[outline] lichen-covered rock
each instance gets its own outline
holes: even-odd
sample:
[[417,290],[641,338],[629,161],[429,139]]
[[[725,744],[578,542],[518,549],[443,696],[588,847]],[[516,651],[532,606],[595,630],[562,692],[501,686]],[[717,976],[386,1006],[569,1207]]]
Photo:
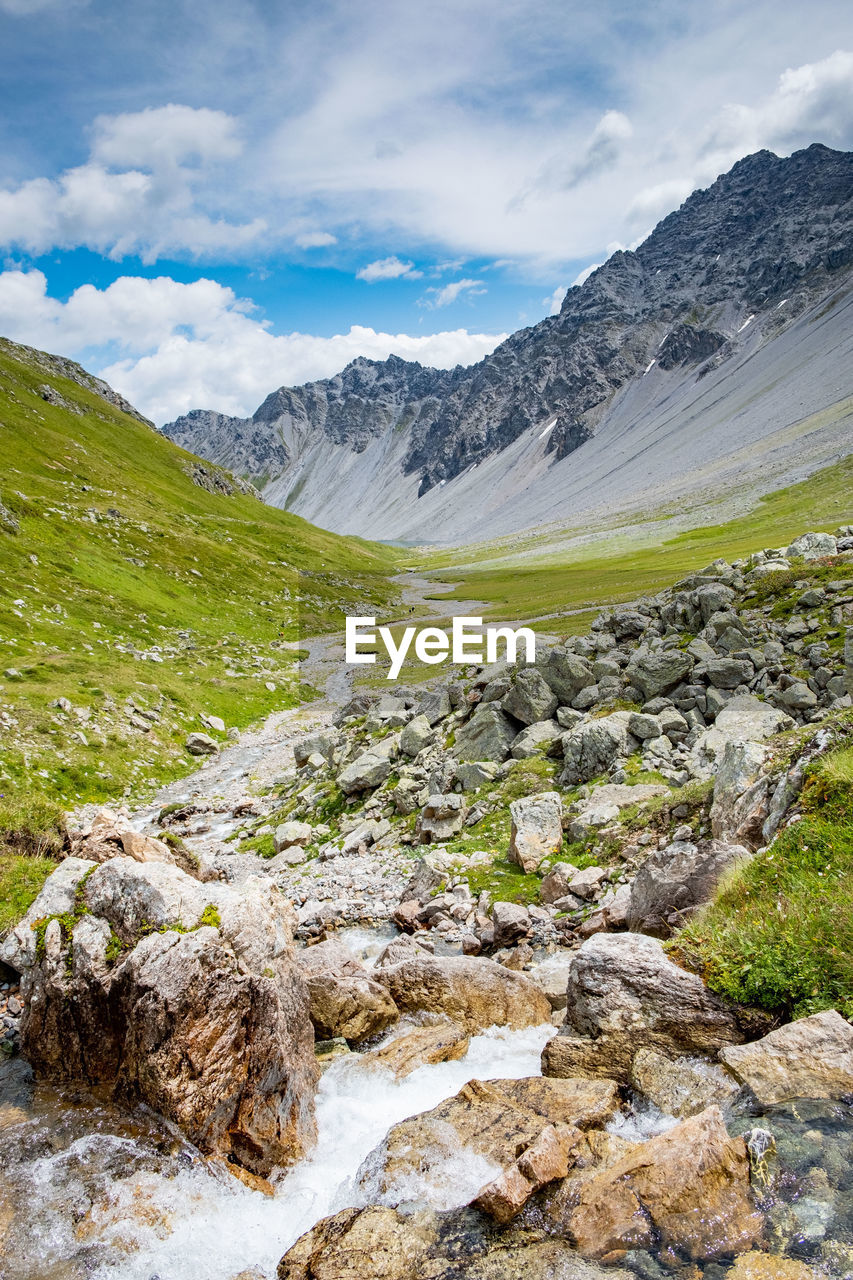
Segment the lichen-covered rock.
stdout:
[[559,703],[557,696],[536,667],[520,669],[513,685],[502,701],[504,710],[524,725],[529,726],[537,722],[548,720],[556,710]]
[[553,692],[561,706],[570,706],[581,690],[595,683],[595,677],[591,666],[582,658],[562,648],[555,648],[545,652],[537,657],[537,667],[544,681]]
[[678,649],[668,649],[658,653],[645,653],[638,650],[625,671],[631,684],[640,690],[648,701],[664,694],[688,676],[695,662],[690,654]]
[[362,791],[374,789],[379,786],[391,775],[391,762],[388,756],[377,751],[369,750],[364,752],[344,768],[338,776],[337,782],[340,789],[344,794],[349,795]]
[[[205,1152],[224,1156],[260,1176],[303,1155],[314,1138],[313,1101],[316,1071],[306,989],[294,963],[292,933],[296,922],[292,906],[269,881],[252,877],[239,887],[221,884],[202,885],[175,867],[120,857],[96,866],[59,867],[60,891],[49,883],[17,930],[15,960],[22,970],[25,1008],[21,1031],[23,1052],[43,1079],[110,1085],[124,1101],[142,1102],[175,1123]],[[62,899],[67,905],[65,912],[54,914]]]
[[853,1028],[836,1010],[828,1010],[782,1026],[759,1040],[748,1044],[726,1047],[720,1053],[720,1058],[737,1079],[748,1085],[761,1103],[767,1105],[803,1098],[840,1098],[853,1093]]
[[562,739],[564,763],[560,781],[563,786],[572,786],[589,781],[608,770],[618,758],[628,755],[637,743],[629,731],[630,712],[615,712],[609,716],[582,724],[564,734]]
[[401,1012],[439,1012],[476,1033],[494,1025],[511,1027],[515,1029],[547,1023],[550,1019],[550,1006],[546,997],[527,977],[481,957],[439,957],[424,955],[373,971],[375,980],[384,986]]

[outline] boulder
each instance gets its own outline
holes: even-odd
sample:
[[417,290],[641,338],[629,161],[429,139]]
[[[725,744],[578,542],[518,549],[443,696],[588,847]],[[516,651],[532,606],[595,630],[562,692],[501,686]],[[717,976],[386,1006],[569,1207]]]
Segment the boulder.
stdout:
[[630,683],[641,691],[646,700],[655,698],[673,688],[688,676],[694,664],[693,656],[675,648],[656,653],[648,653],[638,652],[629,664],[626,670]]
[[712,898],[722,877],[729,869],[750,856],[745,847],[720,840],[702,840],[695,844],[689,841],[675,841],[661,849],[654,851],[637,874],[632,884],[627,914],[627,925],[630,930],[659,937],[669,937],[698,907]]
[[337,779],[338,786],[344,794],[349,795],[366,790],[374,789],[379,786],[391,775],[391,762],[389,757],[374,750],[368,750],[360,755],[343,769]]
[[591,667],[585,660],[562,648],[555,648],[545,652],[537,657],[536,666],[548,686],[557,698],[559,705],[569,707],[581,690],[595,683],[595,677]]
[[454,793],[440,794],[430,795],[417,821],[415,831],[420,843],[424,844],[446,840],[451,838],[462,830],[468,810],[462,795]]
[[808,532],[797,538],[786,550],[785,555],[788,559],[796,558],[811,560],[837,555],[837,541],[835,537],[827,533],[817,532]]
[[208,735],[200,732],[192,732],[188,736],[185,742],[185,749],[191,754],[196,756],[209,755],[214,755],[219,753],[219,746],[217,742]]
[[477,709],[471,719],[458,730],[454,744],[454,755],[461,761],[490,761],[501,764],[509,755],[512,744],[518,733],[518,724],[495,705],[490,703]]
[[546,997],[527,977],[481,957],[441,957],[422,955],[374,971],[374,979],[384,986],[401,1013],[428,1012],[441,1013],[476,1034],[493,1025],[506,1026],[516,1029],[543,1024],[550,1020],[550,1006]]
[[435,739],[436,733],[433,729],[427,716],[419,714],[407,723],[401,732],[400,741],[400,747],[403,753],[412,758],[418,755],[420,751],[431,744]]
[[[241,885],[201,884],[175,867],[119,857],[99,865],[62,866],[59,887],[48,884],[15,932],[25,1005],[21,1029],[22,1051],[43,1079],[107,1086],[124,1102],[146,1105],[173,1122],[206,1154],[219,1155],[259,1176],[303,1156],[314,1139],[313,1102],[316,1072],[306,989],[295,963],[292,936],[296,921],[292,906],[267,879],[252,876]],[[59,900],[71,898],[67,914],[53,914]]]
[[399,1011],[384,986],[375,981],[346,947],[334,940],[328,940],[297,952],[298,964],[309,994],[311,1020],[318,1039],[329,1040],[337,1038],[358,1042],[385,1030],[399,1019]]
[[721,756],[726,740],[760,742],[794,726],[794,721],[784,712],[750,694],[733,697],[719,712],[713,725],[702,732],[694,749],[694,756],[699,759],[705,758],[713,762]]
[[621,1268],[600,1266],[580,1258],[567,1241],[544,1238],[544,1232],[497,1230],[482,1213],[468,1207],[440,1213],[422,1207],[413,1213],[409,1205],[398,1209],[374,1205],[364,1208],[347,1209],[320,1221],[294,1244],[278,1265],[278,1280],[404,1280],[518,1280],[522,1275],[525,1280],[635,1280],[634,1273]]
[[521,731],[513,741],[510,753],[513,759],[528,759],[545,754],[549,754],[554,745],[562,736],[565,730],[554,720],[545,720],[531,725]]
[[309,823],[293,820],[280,824],[274,831],[274,847],[277,853],[295,846],[303,849],[311,842],[313,835],[313,829]]
[[608,770],[616,760],[629,754],[636,744],[628,729],[630,713],[617,712],[608,716],[582,724],[564,734],[562,738],[564,765],[560,780],[562,786],[572,786],[589,781]]
[[663,785],[649,784],[628,785],[609,783],[594,788],[589,795],[576,802],[576,809],[567,828],[569,837],[573,841],[583,841],[593,832],[618,820],[621,810],[644,802],[657,796],[669,794],[669,788]]
[[568,892],[585,901],[591,901],[597,897],[603,883],[607,877],[607,871],[603,868],[594,866],[585,868],[577,872],[568,884]]
[[518,1157],[536,1143],[546,1128],[555,1125],[577,1131],[606,1123],[619,1109],[619,1094],[615,1083],[603,1080],[543,1081],[537,1077],[531,1088],[528,1080],[470,1080],[460,1091],[431,1110],[403,1121],[390,1130],[377,1154],[367,1160],[361,1186],[377,1190],[381,1196],[394,1195],[395,1189],[410,1186],[414,1177],[429,1178],[431,1172],[452,1161],[458,1167],[461,1157],[471,1166],[474,1177],[485,1161],[496,1172],[505,1172],[514,1167]]
[[711,1107],[647,1142],[583,1184],[568,1226],[581,1254],[598,1258],[616,1250],[660,1248],[675,1250],[699,1262],[749,1249],[763,1230],[764,1216],[757,1211],[751,1194],[748,1155],[743,1138],[730,1138],[718,1107]]
[[762,776],[768,751],[758,742],[727,740],[717,758],[717,767],[715,772],[713,800],[710,814],[712,833],[718,839],[744,842],[754,849],[762,842],[762,828],[769,811],[770,797],[770,779]]
[[578,872],[578,868],[572,864],[560,861],[554,864],[549,873],[542,881],[540,888],[540,898],[543,903],[551,904],[566,896],[569,891],[568,887],[570,882]]
[[432,727],[451,714],[451,700],[447,688],[441,687],[436,690],[425,692],[419,695],[417,707],[418,714],[424,716]]
[[815,1268],[797,1259],[755,1250],[751,1250],[738,1256],[727,1273],[727,1280],[822,1280],[826,1273],[823,1267]]
[[503,700],[503,709],[524,725],[529,726],[537,722],[549,720],[559,705],[557,697],[538,669],[534,667],[520,669],[513,685]]
[[699,977],[670,962],[658,940],[634,933],[599,933],[587,939],[575,954],[568,980],[566,1022],[560,1034],[545,1046],[542,1057],[543,1074],[553,1076],[589,1075],[628,1081],[634,1054],[641,1047],[651,1047],[671,1056],[714,1053],[724,1045],[743,1043],[745,1036],[734,1011],[706,988]]
[[293,747],[295,761],[298,766],[304,765],[312,755],[319,754],[327,763],[331,763],[335,750],[342,741],[343,735],[339,729],[332,727],[326,727],[315,731],[295,740]]
[[696,1057],[669,1058],[653,1049],[640,1049],[634,1056],[631,1071],[631,1085],[667,1114],[682,1118],[697,1114],[712,1105],[725,1106],[740,1092],[739,1086],[725,1069],[717,1063]]
[[470,1038],[465,1029],[452,1022],[443,1022],[439,1024],[418,1028],[400,1035],[376,1049],[370,1051],[361,1058],[363,1063],[390,1071],[398,1079],[403,1078],[422,1066],[463,1059],[469,1048]]
[[525,874],[535,872],[544,859],[559,852],[563,842],[561,797],[557,791],[548,791],[512,801],[510,805],[511,831],[508,857],[510,862],[516,863]]
[[492,913],[492,919],[494,927],[494,945],[498,947],[505,947],[510,946],[528,934],[530,929],[530,918],[527,908],[517,903],[505,901],[499,901],[493,904]]
[[853,1093],[853,1028],[836,1010],[828,1010],[784,1025],[754,1043],[728,1046],[720,1051],[720,1059],[738,1080],[748,1085],[761,1104],[770,1105],[802,1098],[825,1098],[838,1099]]
[[475,1206],[501,1224],[505,1224],[518,1214],[533,1194],[548,1183],[565,1177],[574,1158],[573,1149],[581,1132],[571,1127],[548,1125],[509,1168],[481,1189],[474,1201]]

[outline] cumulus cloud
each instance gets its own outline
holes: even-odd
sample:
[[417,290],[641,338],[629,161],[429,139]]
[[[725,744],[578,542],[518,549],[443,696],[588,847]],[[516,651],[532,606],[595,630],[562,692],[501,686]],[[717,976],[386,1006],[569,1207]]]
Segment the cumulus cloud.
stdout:
[[308,231],[297,233],[294,238],[295,243],[299,248],[306,249],[328,247],[337,244],[337,237],[328,232],[316,230],[318,231]]
[[233,222],[197,207],[197,189],[207,165],[234,157],[240,149],[234,120],[220,111],[173,106],[111,117],[101,116],[95,124],[92,154],[87,163],[67,170],[54,179],[38,178],[29,180],[10,190],[0,190],[0,245],[39,255],[55,248],[85,247],[115,259],[134,253],[149,263],[167,252],[201,256],[244,248],[262,237],[268,226],[260,216],[245,222]]
[[200,163],[231,159],[240,154],[242,145],[237,133],[237,121],[223,111],[204,108],[191,108],[177,103],[158,108],[149,108],[138,112],[99,116],[94,122],[92,159],[108,166],[156,170],[188,162]]
[[581,270],[572,282],[572,287],[581,286],[599,267],[603,265],[603,262],[594,262]]
[[248,415],[272,389],[332,375],[359,355],[381,360],[393,354],[439,368],[476,362],[507,335],[472,333],[462,329],[421,336],[383,333],[362,325],[328,337],[302,333],[276,334],[252,315],[254,307],[215,281],[202,278],[186,285],[168,278],[121,277],[104,290],[82,285],[65,303],[48,296],[46,275],[39,271],[10,270],[0,274],[0,331],[17,341],[81,357],[158,424],[196,407],[210,407],[238,415]]
[[396,256],[392,256],[371,262],[356,272],[356,277],[368,283],[401,278],[418,278],[422,277],[422,272],[415,269],[413,263],[402,261]]
[[420,303],[430,309],[439,309],[452,304],[464,293],[476,296],[487,292],[486,288],[478,288],[482,283],[481,279],[464,278],[449,283],[440,288],[430,288]]

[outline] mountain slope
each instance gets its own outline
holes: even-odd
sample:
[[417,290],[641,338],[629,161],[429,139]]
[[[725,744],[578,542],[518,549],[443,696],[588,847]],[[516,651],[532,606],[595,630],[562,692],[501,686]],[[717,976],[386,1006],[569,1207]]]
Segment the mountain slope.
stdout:
[[703,493],[771,460],[754,481],[771,488],[843,454],[853,392],[851,269],[853,262],[853,155],[815,145],[784,160],[764,151],[743,160],[705,191],[697,191],[634,252],[616,253],[581,286],[569,289],[559,314],[513,336],[469,369],[433,370],[394,357],[382,362],[356,360],[335,378],[275,392],[246,421],[199,410],[162,428],[176,442],[259,482],[268,501],[300,513],[327,528],[388,538],[435,540],[457,541],[512,532],[549,520],[583,522],[593,513]]
[[139,781],[185,771],[193,761],[183,748],[188,730],[204,728],[198,713],[217,716],[237,727],[299,699],[292,644],[304,635],[340,627],[344,612],[374,612],[395,595],[386,578],[396,561],[389,549],[339,538],[239,491],[231,477],[178,449],[137,416],[120,407],[114,392],[70,363],[0,339],[0,827],[3,793],[31,789],[64,800],[108,798]]

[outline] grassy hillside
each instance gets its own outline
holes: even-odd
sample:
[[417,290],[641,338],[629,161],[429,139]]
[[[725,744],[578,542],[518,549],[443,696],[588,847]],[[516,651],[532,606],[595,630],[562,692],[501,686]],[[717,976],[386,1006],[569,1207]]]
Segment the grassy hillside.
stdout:
[[[727,523],[701,526],[668,539],[655,528],[655,516],[650,514],[646,532],[615,530],[597,542],[577,545],[555,555],[538,553],[535,536],[513,539],[514,545],[482,545],[472,557],[468,548],[463,560],[458,551],[428,554],[419,566],[438,578],[456,584],[455,590],[441,599],[475,599],[485,602],[484,615],[491,618],[535,620],[623,601],[654,592],[720,557],[730,561],[760,548],[784,545],[807,529],[831,531],[853,521],[853,457],[849,457],[799,483],[761,498],[750,512]],[[545,629],[567,634],[586,630],[589,619],[582,615],[561,617]]]
[[[115,798],[149,780],[175,776],[193,763],[183,746],[189,728],[204,729],[198,713],[217,716],[238,728],[298,700],[294,646],[305,635],[338,628],[345,612],[378,612],[394,593],[386,580],[398,553],[376,545],[331,535],[242,493],[209,492],[191,479],[194,460],[143,423],[113,405],[73,366],[0,340],[0,807],[15,801],[19,827],[21,795],[33,793],[70,806],[81,800]],[[229,483],[226,475],[205,464],[205,484]]]

